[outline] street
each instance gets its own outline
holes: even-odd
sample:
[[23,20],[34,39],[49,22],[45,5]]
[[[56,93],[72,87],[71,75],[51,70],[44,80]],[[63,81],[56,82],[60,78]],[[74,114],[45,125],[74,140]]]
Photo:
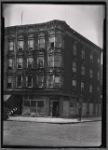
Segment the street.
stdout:
[[6,145],[13,146],[17,146],[15,145],[22,146],[51,146],[60,147],[67,146],[100,146],[101,144],[101,121],[91,122],[82,123],[72,124],[61,124],[63,125],[57,124],[39,123],[33,122],[29,122],[11,121],[4,121],[3,126],[3,145],[6,146]]

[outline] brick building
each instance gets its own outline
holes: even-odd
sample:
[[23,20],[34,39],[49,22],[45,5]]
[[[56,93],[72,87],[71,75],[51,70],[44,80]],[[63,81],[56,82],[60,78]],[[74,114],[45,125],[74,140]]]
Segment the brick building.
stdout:
[[95,116],[101,114],[100,85],[100,81],[101,55],[102,49],[97,46],[81,35],[69,27],[66,22],[57,20],[53,20],[45,23],[28,25],[14,26],[5,28],[4,47],[4,97],[8,97],[6,102],[8,107],[12,108],[17,107],[18,111],[17,113],[21,115],[36,116],[46,116],[71,117],[75,117],[78,115],[78,111],[79,101],[81,102],[82,112],[82,116]]

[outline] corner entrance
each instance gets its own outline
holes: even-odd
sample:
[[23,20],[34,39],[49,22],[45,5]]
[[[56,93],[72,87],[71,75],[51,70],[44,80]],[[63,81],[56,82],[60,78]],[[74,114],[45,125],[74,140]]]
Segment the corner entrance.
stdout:
[[52,116],[56,116],[55,117],[59,116],[59,102],[53,102],[52,112]]

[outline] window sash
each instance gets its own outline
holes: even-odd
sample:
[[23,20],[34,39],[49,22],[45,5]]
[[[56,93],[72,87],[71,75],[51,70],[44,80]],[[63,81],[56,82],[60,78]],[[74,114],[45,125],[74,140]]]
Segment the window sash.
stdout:
[[21,76],[17,76],[17,86],[18,88],[22,87],[23,77]]
[[10,58],[8,60],[8,68],[11,69],[13,68],[13,60],[14,59]]
[[44,81],[44,76],[40,76],[42,75],[38,76],[37,75],[37,80],[38,88],[43,88],[44,84],[43,85]]
[[14,42],[13,41],[9,41],[9,51],[13,51],[14,49]]
[[18,50],[23,50],[24,48],[24,41],[23,40],[19,40],[18,43]]
[[23,68],[23,58],[17,58],[17,67],[19,68]]
[[37,60],[37,65],[40,69],[42,67],[43,69],[44,65],[44,57],[43,56],[39,57],[38,55]]
[[26,86],[29,87],[33,87],[33,77],[31,76],[27,76],[26,79]]
[[75,87],[76,87],[76,80],[72,80],[72,86]]
[[7,82],[7,88],[12,88],[12,77],[8,77]]
[[29,39],[28,42],[28,47],[31,49],[35,48],[34,47],[34,39]]
[[34,58],[31,57],[27,58],[27,66],[28,68],[32,68],[33,66],[33,59]]

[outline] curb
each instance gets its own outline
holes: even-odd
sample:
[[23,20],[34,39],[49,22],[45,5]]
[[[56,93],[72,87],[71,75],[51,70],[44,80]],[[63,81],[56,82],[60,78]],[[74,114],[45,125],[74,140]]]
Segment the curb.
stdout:
[[89,120],[85,121],[87,120],[84,121],[72,122],[43,122],[39,121],[39,122],[38,121],[34,121],[24,120],[15,120],[9,119],[6,121],[15,121],[26,122],[30,122],[39,123],[53,124],[62,124],[60,125],[65,124],[72,124],[83,123],[92,122],[103,121],[101,120]]

